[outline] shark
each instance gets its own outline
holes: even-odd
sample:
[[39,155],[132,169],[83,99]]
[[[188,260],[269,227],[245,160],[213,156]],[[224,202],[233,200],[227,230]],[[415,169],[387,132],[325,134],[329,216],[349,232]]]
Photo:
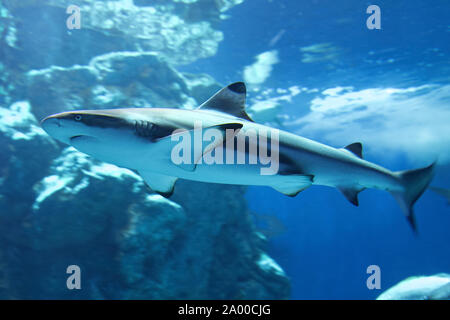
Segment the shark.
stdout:
[[[286,195],[293,197],[314,184],[336,188],[355,206],[359,206],[358,195],[361,191],[370,188],[388,191],[397,201],[415,232],[417,228],[412,207],[428,186],[434,175],[435,162],[423,168],[395,172],[363,159],[362,144],[358,142],[337,148],[285,131],[254,122],[245,111],[246,87],[243,82],[237,82],[224,87],[195,109],[168,108],[124,108],[97,110],[73,110],[48,116],[40,124],[51,137],[99,160],[130,169],[138,173],[152,190],[166,196],[171,196],[178,178],[209,183],[268,186]],[[257,157],[259,150],[260,159],[252,162]]]

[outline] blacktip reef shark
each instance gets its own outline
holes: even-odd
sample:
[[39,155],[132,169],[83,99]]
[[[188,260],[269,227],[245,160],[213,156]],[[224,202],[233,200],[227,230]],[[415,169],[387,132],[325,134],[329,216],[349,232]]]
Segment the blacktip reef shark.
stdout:
[[[100,160],[137,171],[152,190],[167,196],[171,194],[178,178],[213,183],[269,186],[289,196],[293,196],[312,185],[322,185],[338,188],[352,204],[358,206],[358,193],[367,188],[381,189],[390,192],[399,203],[413,229],[416,230],[412,206],[425,190],[433,177],[434,163],[426,167],[414,170],[394,172],[363,159],[361,143],[354,143],[342,148],[336,148],[284,131],[271,128],[254,122],[245,111],[246,88],[244,83],[236,82],[222,89],[194,110],[169,108],[134,108],[69,111],[49,116],[42,121],[42,127],[52,137]],[[262,148],[261,142],[267,141],[267,131],[276,143],[265,149],[270,150],[271,156],[276,155],[276,172],[272,174],[262,174],[262,169],[267,169],[267,162],[233,164],[216,162],[211,164],[202,163],[202,156],[212,155],[213,151],[224,156],[236,150],[237,141],[242,138],[248,148],[237,150],[237,154],[244,152],[248,158],[253,147]],[[193,163],[174,161],[173,154],[175,143],[185,133],[196,135],[198,121],[202,124],[201,134],[206,134],[209,128],[221,133],[221,137],[210,138],[210,145],[193,151]],[[246,139],[246,132],[256,132],[259,139]],[[182,154],[191,154],[191,150],[183,150]],[[262,139],[265,133],[266,140]]]

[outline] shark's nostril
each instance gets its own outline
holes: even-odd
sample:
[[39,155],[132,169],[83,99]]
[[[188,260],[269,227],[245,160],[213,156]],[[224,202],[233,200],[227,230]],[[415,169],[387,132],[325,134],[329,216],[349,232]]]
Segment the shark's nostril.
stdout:
[[60,127],[62,126],[61,123],[60,119],[56,118],[52,118],[48,120],[52,120],[49,122],[53,125],[57,125],[55,126]]
[[41,121],[41,125],[49,125],[47,124],[57,125],[59,127],[61,126],[60,119],[56,118],[48,117],[46,118]]

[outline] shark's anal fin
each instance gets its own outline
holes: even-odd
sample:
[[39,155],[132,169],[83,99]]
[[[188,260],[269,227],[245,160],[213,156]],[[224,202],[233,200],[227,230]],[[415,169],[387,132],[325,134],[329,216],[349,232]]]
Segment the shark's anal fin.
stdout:
[[362,187],[338,187],[338,189],[347,199],[350,202],[354,205],[357,206],[359,205],[358,196],[359,192],[363,191],[366,188]]
[[309,187],[313,182],[314,175],[291,174],[292,175],[285,175],[277,176],[277,183],[270,186],[276,190],[282,193],[291,197],[295,197],[299,193]]
[[362,145],[360,142],[357,142],[350,144],[343,148],[349,151],[358,157],[362,159],[363,158],[362,151]]
[[176,182],[178,178],[157,173],[146,171],[140,171],[139,173],[149,187],[154,191],[165,197],[169,197],[173,194],[175,182]]
[[246,90],[246,85],[242,82],[236,82],[225,87],[219,91],[209,99],[201,105],[198,109],[206,109],[215,110],[230,114],[241,118],[249,121],[253,121],[248,115],[245,110]]

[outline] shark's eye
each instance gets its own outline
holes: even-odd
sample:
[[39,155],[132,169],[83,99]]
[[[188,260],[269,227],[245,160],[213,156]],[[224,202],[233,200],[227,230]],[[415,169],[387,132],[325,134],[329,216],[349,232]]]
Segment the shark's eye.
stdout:
[[80,115],[75,115],[74,119],[77,121],[81,121],[82,120],[82,116]]

